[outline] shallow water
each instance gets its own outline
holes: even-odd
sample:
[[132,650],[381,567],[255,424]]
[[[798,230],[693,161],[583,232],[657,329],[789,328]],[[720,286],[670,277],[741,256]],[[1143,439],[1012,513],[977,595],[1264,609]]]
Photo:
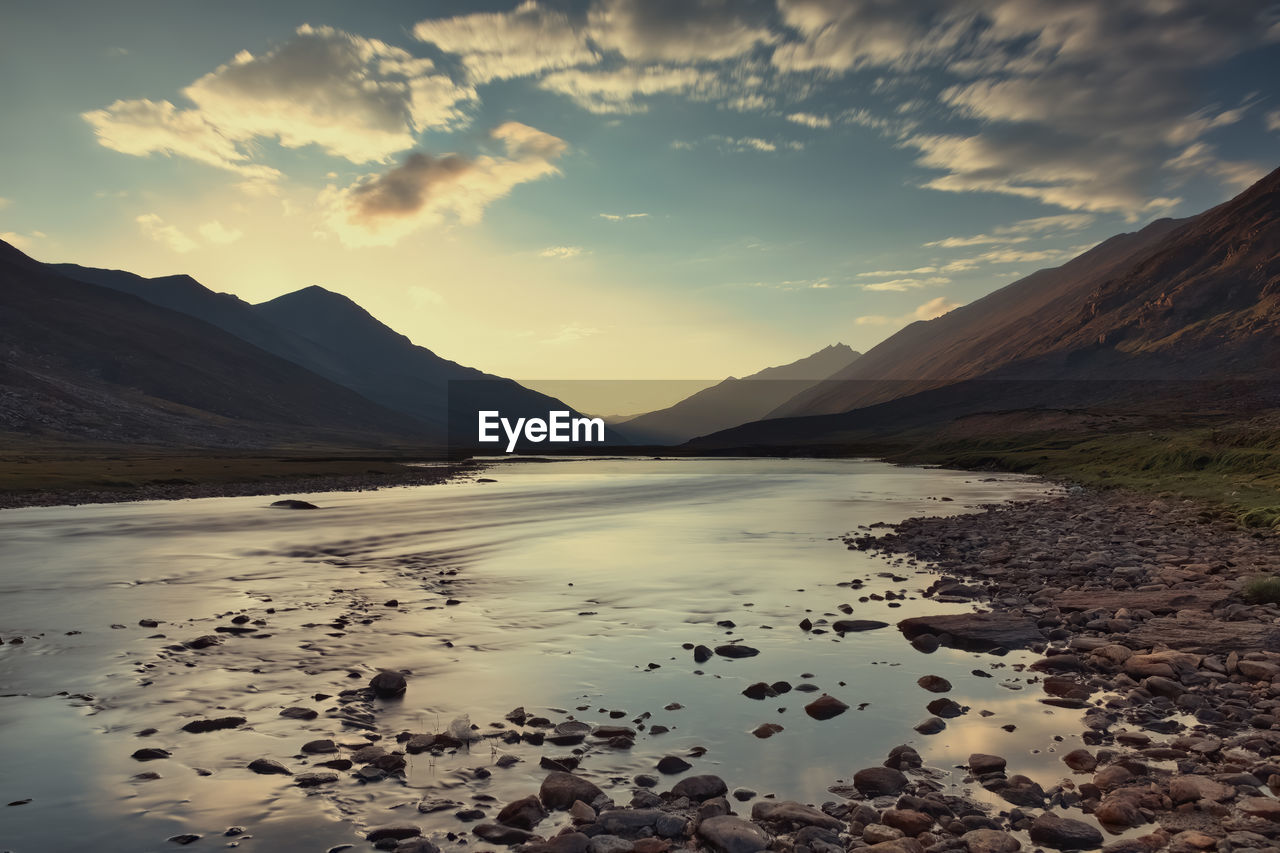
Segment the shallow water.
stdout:
[[[419,815],[418,800],[444,797],[494,813],[504,802],[537,790],[540,757],[581,753],[581,770],[620,802],[629,802],[636,773],[653,773],[658,757],[706,748],[689,773],[717,773],[730,784],[814,803],[835,799],[827,787],[882,759],[893,745],[910,742],[942,774],[978,751],[1006,755],[1010,770],[1049,785],[1069,774],[1056,755],[1079,746],[1079,712],[1046,707],[1020,653],[999,658],[948,650],[921,655],[892,628],[845,636],[801,632],[799,621],[843,618],[836,606],[850,603],[854,617],[890,622],[919,613],[969,609],[918,599],[931,574],[846,549],[837,537],[860,526],[1045,494],[1037,481],[844,460],[580,460],[496,464],[483,474],[498,481],[314,495],[319,511],[270,510],[261,496],[0,511],[0,737],[8,766],[0,778],[0,801],[32,801],[0,809],[0,849],[174,850],[170,835],[203,835],[189,850],[234,844],[261,850],[324,850],[378,824],[411,821],[437,837],[470,828],[447,811]],[[383,746],[400,731],[436,732],[464,713],[486,735],[518,706],[550,718],[645,726],[632,749],[511,745],[487,738],[453,754],[412,756],[405,778],[366,784],[343,772],[338,783],[304,791],[283,776],[256,776],[245,765],[266,755],[300,772],[330,756],[304,757],[299,746],[322,736],[357,745],[364,733],[327,715],[336,700],[311,697],[363,686],[379,667],[411,672],[404,699],[374,703]],[[914,683],[921,674],[941,674],[956,686],[950,696],[973,710],[933,737],[913,732],[933,697]],[[757,702],[740,694],[753,681],[810,682],[853,706],[839,717],[819,723],[801,709],[818,694],[794,692]],[[266,624],[200,652],[169,647],[226,625],[239,612]],[[695,664],[684,643],[722,644],[737,639],[761,651],[757,657]],[[248,718],[242,728],[198,734],[180,730],[192,718],[234,715]],[[129,757],[142,746],[167,748],[173,757],[144,763]],[[858,598],[887,589],[908,594],[898,607]],[[318,710],[311,722],[279,717],[288,705]],[[750,732],[766,721],[784,729],[765,741]],[[222,836],[229,826],[244,826],[248,839]],[[510,768],[495,766],[503,753],[522,759]]]

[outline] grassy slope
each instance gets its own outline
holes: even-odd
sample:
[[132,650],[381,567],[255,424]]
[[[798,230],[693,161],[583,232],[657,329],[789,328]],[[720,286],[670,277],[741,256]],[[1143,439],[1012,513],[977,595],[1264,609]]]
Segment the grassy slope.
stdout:
[[885,454],[890,460],[919,462],[971,469],[993,469],[1035,474],[1101,488],[1120,488],[1191,499],[1228,509],[1246,526],[1280,526],[1280,422],[1272,418],[1219,427],[1177,426],[1168,429],[1067,434],[1044,433],[926,442],[914,447],[889,450]]

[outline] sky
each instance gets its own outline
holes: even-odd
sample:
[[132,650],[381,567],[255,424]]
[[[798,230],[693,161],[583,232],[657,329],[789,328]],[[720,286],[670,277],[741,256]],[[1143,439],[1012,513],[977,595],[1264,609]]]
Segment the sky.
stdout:
[[645,379],[712,380],[794,360],[838,341],[863,351],[912,321],[931,318],[1159,217],[1191,215],[1227,199],[1280,164],[1280,4],[1242,0],[958,0],[949,3],[876,0],[590,0],[586,2],[148,2],[72,3],[9,4],[0,27],[0,237],[41,260],[125,269],[148,276],[188,273],[209,287],[256,303],[313,284],[348,295],[384,322],[446,358],[521,380]]

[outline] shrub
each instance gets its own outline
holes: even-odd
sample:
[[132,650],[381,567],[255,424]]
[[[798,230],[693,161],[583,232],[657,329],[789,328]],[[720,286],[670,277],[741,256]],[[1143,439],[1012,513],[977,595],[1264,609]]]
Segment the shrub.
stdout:
[[1269,603],[1273,604],[1280,603],[1280,576],[1258,576],[1247,581],[1242,590],[1242,597],[1248,602],[1258,604]]

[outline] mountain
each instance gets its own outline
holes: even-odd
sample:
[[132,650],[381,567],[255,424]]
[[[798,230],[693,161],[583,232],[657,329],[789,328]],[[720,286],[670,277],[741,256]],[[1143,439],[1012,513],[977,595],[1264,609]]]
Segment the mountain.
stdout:
[[769,418],[836,413],[982,374],[993,368],[996,362],[1016,356],[1019,350],[1011,343],[1034,344],[1041,320],[1057,312],[1076,313],[1087,300],[1090,292],[1127,264],[1191,221],[1161,219],[1134,233],[1116,235],[1060,267],[1036,272],[971,303],[932,320],[911,323],[864,354],[857,362],[769,412]]
[[284,443],[327,442],[371,446],[392,439],[403,441],[424,428],[410,417],[387,410],[343,387],[207,323],[117,291],[65,277],[5,243],[0,243],[0,347],[6,355],[0,367],[0,431],[25,435],[125,443],[212,446],[267,446]]
[[[215,293],[186,275],[149,279],[126,272],[67,265],[51,265],[71,277],[123,291],[205,321],[425,425],[424,438],[459,445],[474,443],[477,410],[497,410],[507,417],[544,417],[552,410],[572,410],[560,400],[525,388],[518,383],[446,360],[386,326],[349,298],[314,285],[260,304],[251,304],[229,294]],[[610,430],[605,435],[615,443],[626,443]]]
[[730,377],[667,408],[617,422],[615,427],[633,442],[640,444],[678,444],[696,436],[707,434],[762,418],[775,408],[821,380],[855,363],[860,355],[844,344],[835,344],[789,364],[765,369],[744,378]]
[[1192,411],[1200,404],[1231,407],[1233,394],[1257,394],[1258,404],[1267,404],[1280,374],[1280,173],[1278,169],[1232,200],[1191,219],[1156,222],[1141,231],[1113,238],[1057,269],[1042,271],[935,320],[913,324],[869,351],[848,368],[775,409],[765,421],[707,438],[705,445],[822,440],[861,431],[892,431],[894,421],[936,425],[986,412],[1106,405],[1139,410]]

